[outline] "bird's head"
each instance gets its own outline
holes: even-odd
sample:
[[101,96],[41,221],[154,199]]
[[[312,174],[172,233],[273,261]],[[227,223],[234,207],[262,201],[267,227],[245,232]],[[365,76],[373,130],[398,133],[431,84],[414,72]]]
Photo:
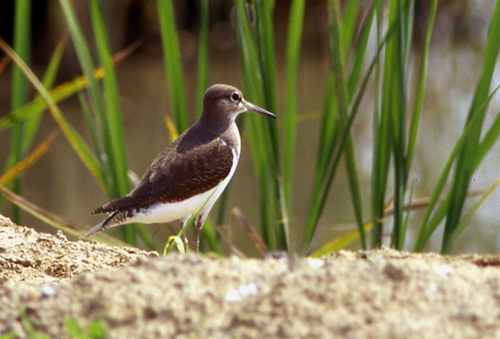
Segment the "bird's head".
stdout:
[[208,88],[204,96],[202,118],[216,122],[223,123],[233,123],[236,117],[240,114],[246,112],[255,112],[269,117],[276,118],[276,116],[266,110],[244,100],[242,92],[233,86],[218,84]]

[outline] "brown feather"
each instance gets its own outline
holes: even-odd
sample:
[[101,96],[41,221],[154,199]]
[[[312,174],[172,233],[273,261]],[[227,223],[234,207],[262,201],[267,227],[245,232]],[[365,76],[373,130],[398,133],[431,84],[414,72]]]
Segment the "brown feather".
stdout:
[[160,153],[143,177],[135,189],[128,195],[96,209],[93,214],[143,208],[159,202],[167,203],[181,201],[209,190],[217,186],[230,173],[234,157],[227,137],[230,132],[227,128],[223,131],[212,131],[206,128],[200,128],[199,124],[195,124],[192,128],[187,131]]

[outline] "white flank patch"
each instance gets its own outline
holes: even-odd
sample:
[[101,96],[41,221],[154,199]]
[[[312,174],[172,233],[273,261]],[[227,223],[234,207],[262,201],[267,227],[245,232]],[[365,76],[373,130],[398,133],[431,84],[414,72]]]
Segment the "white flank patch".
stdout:
[[202,194],[200,194],[183,201],[172,203],[158,203],[153,205],[148,208],[141,208],[138,213],[134,211],[133,218],[127,218],[127,223],[131,222],[146,223],[146,224],[153,223],[160,223],[173,221],[195,213],[207,200],[218,187],[215,188]]

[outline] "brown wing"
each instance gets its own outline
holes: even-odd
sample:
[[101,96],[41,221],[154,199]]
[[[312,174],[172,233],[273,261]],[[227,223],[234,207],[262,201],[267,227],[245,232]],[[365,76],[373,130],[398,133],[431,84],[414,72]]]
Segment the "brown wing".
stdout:
[[214,139],[210,142],[192,145],[184,144],[180,137],[166,148],[155,160],[136,187],[129,195],[111,202],[97,209],[93,213],[99,213],[128,210],[132,208],[146,207],[157,202],[178,202],[216,187],[230,173],[234,159],[233,153],[230,147],[219,138]]

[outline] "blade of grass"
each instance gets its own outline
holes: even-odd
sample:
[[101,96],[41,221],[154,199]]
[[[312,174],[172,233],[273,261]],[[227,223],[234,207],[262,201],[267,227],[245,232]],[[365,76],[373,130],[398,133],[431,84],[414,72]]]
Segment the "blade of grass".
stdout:
[[[82,30],[69,0],[59,0],[60,5],[63,10],[72,40],[80,65],[88,83],[90,97],[95,113],[98,118],[98,126],[99,132],[104,138],[109,137],[107,122],[105,115],[103,100],[100,87],[93,73],[94,65],[91,53]],[[111,197],[115,198],[119,197],[110,177],[109,169],[106,163],[106,154],[98,154],[98,159],[100,163],[100,170],[102,171],[106,190]],[[104,147],[96,147],[96,151],[105,150],[106,141],[104,139]]]
[[[360,238],[360,234],[359,229],[355,231],[349,232],[342,236],[333,240],[324,245],[319,249],[308,256],[311,257],[321,257],[326,255],[340,250],[347,247],[353,242],[359,238]],[[389,207],[394,203],[391,201],[385,204],[384,209],[384,217],[390,215],[394,214],[394,210]],[[369,221],[364,224],[364,228],[365,232],[369,232],[373,226],[373,221]],[[409,210],[413,208],[410,204],[404,207]],[[419,208],[420,206],[415,207]]]
[[89,4],[92,22],[99,58],[105,74],[103,81],[103,90],[106,98],[105,102],[107,123],[110,129],[103,132],[110,135],[104,137],[106,152],[108,158],[111,176],[116,190],[117,198],[126,195],[130,189],[127,173],[128,169],[125,147],[125,140],[123,128],[123,123],[120,109],[118,88],[106,31],[98,0],[90,0]]
[[[0,119],[0,132],[12,126],[19,121],[30,118],[31,116],[39,114],[47,108],[47,104],[40,96],[36,96],[35,99],[22,107],[14,111],[8,116]],[[48,92],[53,101],[57,103],[75,94],[88,86],[88,82],[86,76],[81,76],[69,82],[60,85]],[[139,46],[139,42],[137,42],[128,47],[114,56],[113,63],[115,66]],[[94,70],[94,77],[99,80],[104,76],[104,72],[102,68],[98,68]]]
[[[315,172],[306,224],[305,232],[302,241],[302,251],[306,252],[314,236],[321,213],[323,209],[324,205],[320,203],[321,199],[321,192],[325,190],[325,178],[327,174],[328,167],[331,156],[334,152],[335,143],[338,137],[339,130],[338,125],[338,116],[333,95],[328,95],[328,93],[332,93],[334,84],[333,80],[333,76],[329,75],[322,117],[322,121],[320,125],[320,136],[319,138]],[[326,189],[329,190],[329,186]]]
[[[245,118],[248,123],[251,150],[253,163],[259,187],[259,195],[263,238],[268,248],[275,249],[279,240],[276,233],[277,217],[280,211],[275,199],[271,198],[273,193],[277,191],[277,187],[274,182],[269,180],[269,174],[274,171],[269,168],[269,164],[273,164],[271,151],[268,146],[272,143],[262,120],[262,118],[255,115],[249,115]],[[261,81],[261,71],[258,60],[258,54],[255,45],[253,41],[243,0],[235,0],[236,20],[241,66],[243,77],[245,97],[257,105],[261,105],[264,96]]]
[[[23,59],[28,64],[30,63],[31,47],[31,0],[16,0],[14,10],[14,49],[21,59]],[[12,78],[12,86],[11,109],[15,110],[27,103],[29,94],[28,81],[21,70],[18,67],[14,67]],[[25,135],[25,122],[19,122],[13,127],[11,139],[10,153],[6,163],[6,170],[22,159],[24,155],[23,146]],[[20,223],[20,210],[14,207],[12,218],[14,222]],[[21,180],[18,179],[13,182],[13,191],[20,194],[21,190]]]
[[0,47],[5,53],[9,55],[16,64],[23,72],[41,96],[46,103],[52,115],[67,139],[84,164],[103,187],[107,187],[105,183],[104,174],[96,159],[81,136],[76,131],[66,120],[46,90],[37,78],[27,66],[5,42],[0,36]]
[[198,117],[202,111],[203,99],[205,92],[208,87],[209,67],[208,33],[209,19],[209,0],[200,0],[200,16],[201,18],[200,25],[198,55],[198,75],[197,98],[196,113]]
[[[324,256],[338,251],[345,248],[351,244],[356,240],[360,238],[360,234],[359,229],[355,231],[349,232],[344,235],[333,240],[324,245],[320,248],[309,255],[308,257],[315,258],[319,258]],[[364,231],[369,232],[373,225],[371,221],[364,225]]]
[[[331,18],[330,19],[330,41],[331,65],[336,85],[334,91],[337,102],[339,117],[339,127],[342,131],[346,128],[349,118],[349,99],[345,76],[345,68],[342,55],[343,51],[343,47],[341,44],[341,33],[339,5],[339,0],[330,0],[329,5]],[[359,230],[361,234],[362,246],[366,248],[365,241],[363,224],[362,207],[361,198],[357,171],[355,162],[354,149],[352,137],[349,131],[344,150],[346,165],[351,193],[351,197]]]
[[342,19],[341,23],[342,25],[342,29],[341,44],[344,48],[343,53],[344,63],[345,65],[352,45],[354,41],[355,31],[358,20],[359,11],[361,7],[359,4],[361,0],[352,0],[345,3],[345,7],[342,15]]
[[259,60],[258,55],[257,48],[253,40],[248,20],[246,8],[243,0],[236,0],[235,2],[237,31],[238,37],[241,65],[244,83],[245,95],[251,101],[257,104],[262,104],[264,95],[261,84],[260,77],[261,72],[258,60]]
[[[474,123],[479,116],[479,114],[473,114],[473,118],[469,121],[467,123],[461,135],[450,154],[441,174],[436,184],[428,206],[425,211],[419,229],[413,250],[416,252],[421,251],[441,221],[444,219],[446,211],[442,213],[435,213],[435,214],[431,221],[432,212],[434,209],[442,192],[449,175],[452,167],[459,153],[467,140],[467,136]],[[482,109],[491,99],[500,88],[500,86],[495,89],[495,90],[478,109]],[[446,207],[449,208],[449,194],[448,194]],[[439,207],[442,211],[444,203]]]
[[[478,147],[476,153],[476,158],[474,162],[471,167],[474,171],[478,168],[484,158],[489,151],[498,140],[500,136],[500,111],[496,117],[492,125],[485,134]],[[492,93],[488,99],[488,103],[500,88],[499,84]]]
[[[83,235],[92,228],[90,226],[67,220],[48,211],[36,205],[22,197],[14,193],[0,184],[0,191],[9,201],[41,221],[68,234],[78,237],[84,236]],[[95,237],[112,246],[126,246],[126,244],[118,239],[110,236],[104,233],[101,233]]]
[[[320,248],[308,256],[310,257],[321,257],[338,251],[345,248],[360,237],[359,229],[355,231],[349,232],[342,236],[333,240],[324,245]],[[429,202],[429,199],[422,199],[417,201],[413,201],[409,204],[407,204],[403,207],[408,211],[423,208],[427,206]],[[384,217],[386,217],[394,214],[394,209],[390,207],[393,201],[390,203],[386,203],[385,208]],[[364,224],[365,232],[369,232],[373,225],[373,221],[369,221]],[[473,195],[477,195],[479,193],[475,192]]]
[[6,172],[0,176],[0,185],[4,186],[11,181],[21,176],[26,170],[32,166],[43,156],[50,146],[58,134],[57,130],[51,133],[35,150],[12,167]]
[[412,1],[392,1],[389,6],[389,12],[394,14],[392,21],[389,13],[389,21],[398,22],[393,44],[388,46],[388,51],[391,55],[392,62],[386,68],[386,72],[391,69],[391,78],[390,88],[385,87],[383,91],[387,91],[391,101],[389,105],[390,115],[389,121],[390,125],[391,144],[394,172],[394,219],[391,240],[392,246],[397,249],[402,249],[405,237],[404,231],[404,222],[405,218],[404,209],[404,202],[406,190],[406,156],[405,152],[406,144],[406,116],[407,98],[406,98],[408,59],[407,55],[408,49],[407,43],[412,40],[407,37],[412,35],[412,28],[408,26],[411,22],[412,13],[411,8]]
[[489,31],[486,46],[482,73],[476,89],[467,120],[470,121],[473,117],[472,113],[477,112],[478,117],[469,131],[466,142],[457,159],[452,187],[450,194],[451,200],[446,220],[441,252],[446,253],[451,250],[451,237],[459,222],[462,212],[471,177],[473,175],[477,149],[479,142],[482,128],[486,111],[486,107],[476,110],[485,100],[489,94],[489,90],[498,55],[500,44],[500,2],[496,0]]
[[421,58],[419,78],[418,81],[416,96],[410,128],[408,140],[408,145],[406,153],[406,176],[408,178],[413,158],[421,116],[423,104],[425,85],[425,83],[427,72],[428,59],[433,28],[437,10],[438,0],[431,0],[431,2],[427,22],[425,40]]
[[296,0],[291,3],[286,52],[286,58],[287,66],[286,70],[287,78],[285,111],[284,116],[285,124],[283,132],[284,144],[282,174],[282,178],[286,218],[288,219],[291,213],[292,183],[293,164],[295,156],[296,126],[297,102],[296,104],[297,81],[297,77],[301,45],[304,12],[305,12],[305,0]]
[[[269,111],[277,113],[278,108],[277,104],[276,63],[273,21],[273,12],[274,4],[272,1],[260,0],[253,0],[256,13],[257,44],[258,48],[259,64],[261,71],[263,94],[263,104]],[[276,177],[280,171],[279,135],[277,124],[272,119],[261,119],[264,123],[270,138],[271,144],[269,145],[272,156],[271,170],[273,170]]]
[[[82,235],[79,232],[74,230],[74,223],[71,223],[41,208],[26,200],[4,187],[5,184],[23,174],[26,170],[34,165],[46,152],[60,131],[55,130],[32,152],[9,170],[4,175],[0,176],[0,190],[12,203],[41,220],[62,230],[74,235]],[[82,228],[82,225],[77,228]]]
[[95,148],[97,149],[97,154],[104,154],[101,143],[99,138],[96,124],[92,114],[88,96],[84,95],[89,93],[87,92],[78,92],[78,98],[80,103],[80,107],[88,130]]
[[[105,97],[107,129],[104,132],[105,149],[107,157],[109,169],[117,197],[121,197],[127,194],[130,190],[130,183],[128,179],[128,164],[127,160],[123,124],[120,107],[119,98],[118,87],[106,30],[100,7],[100,3],[96,0],[90,0],[90,10],[95,38],[100,61],[105,73],[103,80],[103,88]],[[141,226],[134,224],[122,227],[124,238],[126,242],[132,245],[136,245],[135,235],[138,233],[149,248],[154,249],[154,246],[149,236]]]
[[172,1],[170,0],[158,0],[158,11],[163,51],[167,81],[169,88],[170,98],[172,109],[172,113],[178,131],[182,132],[188,128],[188,119],[184,91],[183,75],[178,36]]
[[[357,94],[353,100],[350,110],[348,123],[346,129],[338,136],[338,130],[336,122],[336,111],[332,95],[327,95],[325,102],[325,111],[323,115],[323,121],[321,125],[320,140],[318,147],[318,152],[315,177],[310,206],[307,221],[303,244],[303,248],[306,249],[312,240],[319,220],[320,215],[323,210],[342,154],[341,150],[344,149],[347,138],[348,132],[357,114],[361,100],[366,91],[366,87],[373,71],[379,60],[382,49],[385,44],[387,37],[393,29],[389,27],[389,30],[380,42],[376,52],[366,73],[364,76]],[[331,77],[327,88],[333,88],[333,77]],[[333,151],[338,141],[340,144],[335,152]],[[327,126],[333,126],[329,130]],[[327,90],[327,94],[332,91]],[[370,11],[373,15],[374,11]],[[368,19],[365,24],[370,21]]]
[[[92,54],[89,48],[79,23],[69,0],[58,0],[63,10],[68,26],[76,53],[81,67],[87,79],[91,98],[95,107],[96,113],[103,120],[102,116],[104,116],[104,108],[103,99],[101,94],[101,90],[93,73],[94,65],[93,67]],[[101,126],[101,128],[106,128],[105,126]],[[102,120],[101,123],[105,123]]]
[[251,240],[255,247],[259,252],[262,257],[263,257],[269,253],[268,249],[255,229],[244,215],[239,208],[235,207],[231,212],[231,213],[235,218],[239,224],[244,230],[250,240]]
[[471,220],[474,215],[479,209],[491,196],[500,186],[500,179],[499,177],[481,196],[464,214],[453,233],[452,233],[450,241],[451,247],[456,243],[463,234],[465,230],[470,223]]
[[[372,31],[372,24],[375,17],[375,11],[376,7],[373,2],[363,22],[356,44],[354,52],[354,62],[353,62],[348,81],[349,95],[351,99],[354,94],[356,87],[359,81],[360,76],[366,56],[366,52],[371,31]],[[345,36],[344,40],[348,39]],[[345,22],[344,25],[348,25]]]
[[[68,35],[66,32],[59,41],[50,60],[49,64],[45,72],[42,82],[43,86],[47,89],[52,88],[57,74],[64,50],[68,40]],[[26,122],[25,131],[25,136],[23,142],[23,153],[27,153],[31,146],[34,138],[39,128],[40,123],[43,116],[43,111],[38,112],[40,113],[32,115]],[[39,97],[39,94],[35,98]]]
[[[384,58],[384,71],[382,76],[381,99],[380,113],[374,121],[374,137],[372,189],[372,215],[374,226],[372,234],[372,247],[378,247],[382,246],[383,213],[391,160],[391,152],[397,152],[393,148],[400,144],[404,135],[401,130],[402,120],[397,114],[401,114],[399,110],[404,109],[404,94],[401,87],[403,83],[404,69],[402,62],[402,47],[400,43],[402,38],[402,24],[399,20],[400,8],[399,1],[389,1],[389,26],[395,26],[394,34],[388,36]],[[396,205],[395,227],[393,234],[398,232],[397,222],[401,220],[400,205],[402,199],[400,171],[401,166],[403,153],[398,151],[398,156],[395,160],[395,188],[398,201]]]
[[[263,93],[263,105],[268,111],[278,113],[277,100],[276,58],[275,51],[273,18],[274,6],[274,1],[258,0],[252,0],[255,9],[256,43],[260,73],[261,86]],[[277,178],[283,178],[282,171],[280,151],[280,143],[278,125],[271,119],[267,119],[257,118],[263,125],[268,142],[267,149],[267,167],[270,172],[272,196],[269,199],[277,201],[273,205],[274,209],[274,213],[277,217],[275,230],[277,247],[281,249],[289,249],[289,231],[290,227],[289,222],[290,218],[286,211],[284,191],[281,184],[279,184]]]
[[[273,9],[274,5],[272,1],[260,0],[253,0],[256,16],[257,41],[260,69],[262,70],[261,74],[262,80],[264,106],[269,110],[273,112],[277,112],[276,73],[276,59],[274,47]],[[265,120],[272,136],[273,141],[277,140],[278,131],[275,123],[271,123],[273,120]],[[278,145],[276,141],[273,145],[273,154],[278,155]],[[294,1],[291,6],[296,6]],[[300,22],[294,25],[301,25]]]
[[[67,34],[65,33],[58,43],[52,56],[44,76],[42,83],[46,89],[53,86],[64,48],[67,42]],[[32,144],[34,138],[37,132],[44,112],[41,110],[34,114],[30,115],[26,121],[22,121],[24,125],[23,141],[22,150],[22,154],[27,154]],[[43,102],[39,95],[36,95],[34,100],[38,99]],[[0,207],[4,201],[0,196]],[[13,120],[12,124],[21,123],[18,119],[15,123]],[[0,125],[3,120],[8,118],[0,119]],[[26,106],[30,104],[25,104],[20,109]],[[7,55],[7,60],[11,60]],[[19,112],[19,109],[15,110]]]
[[[93,74],[93,62],[89,48],[69,0],[59,0],[65,15],[78,59],[83,71],[89,82],[90,97],[98,123],[97,126],[103,147],[96,145],[97,152],[104,152],[99,154],[102,171],[106,173],[105,177],[110,197],[114,199],[125,195],[129,190],[129,183],[127,175],[127,165],[117,87],[109,49],[109,45],[107,41],[106,32],[99,5],[96,1],[89,3],[93,29],[98,53],[105,75],[103,82],[104,94],[107,100],[103,101],[102,90]],[[132,245],[136,244],[135,234],[137,225],[126,225],[121,228],[126,242]]]

